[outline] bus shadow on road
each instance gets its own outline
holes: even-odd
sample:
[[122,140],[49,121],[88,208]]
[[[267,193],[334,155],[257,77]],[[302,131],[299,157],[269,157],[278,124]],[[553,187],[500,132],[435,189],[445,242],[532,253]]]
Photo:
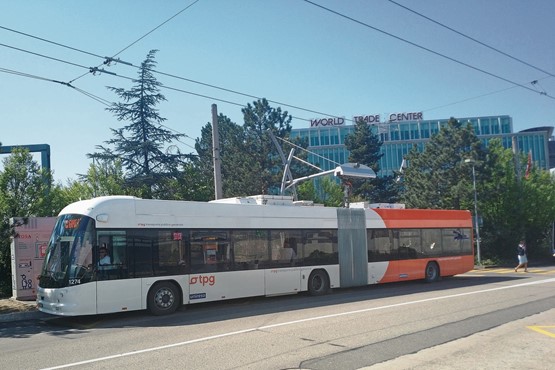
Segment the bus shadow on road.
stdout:
[[382,299],[401,297],[429,292],[448,291],[453,289],[466,288],[488,284],[503,283],[524,279],[528,276],[492,275],[465,275],[444,278],[437,283],[426,283],[419,281],[410,281],[357,287],[334,289],[328,294],[320,296],[311,296],[306,293],[269,297],[255,297],[195,304],[181,307],[176,313],[166,316],[154,316],[145,311],[137,311],[89,316],[54,318],[43,321],[43,331],[53,335],[64,335],[68,329],[85,331],[97,328],[156,327],[164,327],[194,325],[271,314],[349,303],[368,301],[371,305]]

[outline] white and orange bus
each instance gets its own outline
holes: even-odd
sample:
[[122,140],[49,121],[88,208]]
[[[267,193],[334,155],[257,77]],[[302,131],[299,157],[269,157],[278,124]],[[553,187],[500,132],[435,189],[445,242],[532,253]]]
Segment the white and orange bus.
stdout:
[[[281,196],[261,196],[204,203],[180,201],[147,200],[126,196],[110,196],[81,201],[69,205],[61,211],[51,237],[39,281],[37,300],[40,311],[57,315],[88,315],[146,309],[157,315],[172,313],[181,305],[254,296],[267,296],[305,292],[314,295],[325,294],[329,289],[422,279],[429,282],[471,270],[474,265],[471,214],[467,211],[400,209],[338,208],[298,205],[289,198]],[[103,245],[107,248],[108,260],[98,253]]]

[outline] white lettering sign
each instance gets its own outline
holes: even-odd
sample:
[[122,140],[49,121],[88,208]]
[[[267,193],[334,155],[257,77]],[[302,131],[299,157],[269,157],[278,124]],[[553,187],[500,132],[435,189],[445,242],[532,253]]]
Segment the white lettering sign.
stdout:
[[423,113],[421,112],[412,112],[408,113],[394,113],[389,115],[389,122],[410,121],[418,120],[422,120],[423,118]]
[[360,121],[361,120],[368,124],[380,123],[380,115],[378,114],[374,115],[356,116],[353,117],[353,121],[356,122]]
[[344,125],[345,121],[346,120],[342,117],[330,117],[332,118],[312,119],[311,118],[310,123],[311,127],[326,126],[339,126]]
[[[390,123],[408,121],[414,121],[423,120],[423,112],[407,112],[403,113],[392,113],[385,116],[388,118],[386,122],[382,122],[380,114],[359,115],[353,116],[352,122],[355,123],[361,120],[367,124]],[[345,118],[341,117],[330,117],[326,118],[319,118],[310,120],[310,127],[316,127],[323,126],[321,127],[334,126],[341,126],[345,125]]]

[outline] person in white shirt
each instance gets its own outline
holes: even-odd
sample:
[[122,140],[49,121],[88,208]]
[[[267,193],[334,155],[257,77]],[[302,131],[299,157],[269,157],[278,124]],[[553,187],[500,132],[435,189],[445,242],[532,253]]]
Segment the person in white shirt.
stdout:
[[99,248],[99,260],[98,264],[99,270],[104,270],[102,269],[110,268],[106,266],[108,266],[112,264],[110,256],[108,252],[108,250],[105,243],[104,243],[102,247]]

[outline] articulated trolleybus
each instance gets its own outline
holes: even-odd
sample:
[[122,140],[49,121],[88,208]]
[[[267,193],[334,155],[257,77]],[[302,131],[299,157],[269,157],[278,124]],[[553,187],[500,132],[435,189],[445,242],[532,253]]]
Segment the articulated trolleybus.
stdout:
[[39,282],[37,301],[40,311],[57,315],[89,315],[147,309],[155,315],[170,314],[182,305],[255,296],[267,296],[307,292],[312,295],[323,295],[331,289],[421,279],[429,282],[471,270],[474,265],[471,214],[467,211],[368,208],[361,205],[348,208],[335,208],[301,205],[284,196],[260,196],[213,201],[208,203],[141,199],[127,196],[110,196],[81,201],[69,205],[61,211],[49,243]]

